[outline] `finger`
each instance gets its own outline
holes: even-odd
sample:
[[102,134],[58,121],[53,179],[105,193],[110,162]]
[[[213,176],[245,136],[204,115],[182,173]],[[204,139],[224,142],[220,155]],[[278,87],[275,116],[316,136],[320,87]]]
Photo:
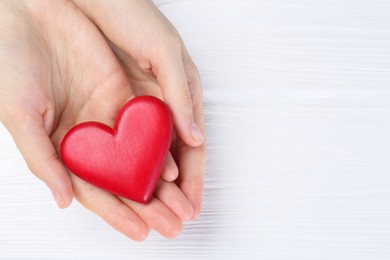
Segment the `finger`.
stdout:
[[188,145],[194,147],[200,146],[204,141],[204,137],[194,119],[192,99],[189,89],[188,90],[187,78],[182,58],[180,51],[174,50],[170,51],[166,50],[156,57],[156,61],[152,65],[152,71],[156,74],[158,83],[160,84],[164,100],[170,108],[173,114],[174,118],[175,127],[181,139]]
[[145,222],[131,209],[115,196],[96,187],[86,182],[74,175],[72,175],[73,186],[76,199],[85,207],[95,213],[107,222],[112,227],[135,241],[144,241],[147,237],[149,233],[149,229]]
[[181,190],[192,204],[193,208],[193,213],[192,220],[199,218],[201,212],[204,189],[204,160],[205,156],[204,149],[203,145],[200,147],[192,148],[183,152],[180,156],[180,162],[179,167],[180,175],[179,186]]
[[178,176],[179,173],[178,168],[173,158],[171,153],[168,153],[161,176],[162,179],[168,182],[172,182],[176,180]]
[[162,180],[160,180],[155,190],[154,195],[160,200],[179,217],[181,221],[187,221],[191,219],[193,215],[193,208],[191,203],[175,183],[170,182],[166,182]]
[[[204,187],[204,171],[206,155],[206,144],[205,141],[201,146],[194,148],[184,146],[186,145],[181,145],[177,154],[180,158],[179,159],[180,187],[183,192],[191,202],[194,208],[193,219],[197,219],[201,212]],[[203,94],[199,74],[194,64],[187,53],[183,52],[183,59],[186,69],[186,73],[189,80],[189,87],[192,93],[194,110],[194,116],[196,121],[205,136],[205,126],[203,112]]]
[[60,160],[56,151],[44,127],[43,121],[41,117],[36,117],[22,113],[14,113],[12,119],[8,120],[4,120],[4,122],[14,139],[26,162],[31,171],[47,185],[52,192],[54,198],[59,208],[66,208],[71,204],[73,197],[71,182],[68,172]]
[[163,236],[167,238],[175,238],[181,233],[183,226],[182,222],[180,220],[165,204],[155,197],[154,196],[148,204],[143,204],[120,197],[120,199],[137,213],[139,217],[143,219],[147,225],[158,232]]

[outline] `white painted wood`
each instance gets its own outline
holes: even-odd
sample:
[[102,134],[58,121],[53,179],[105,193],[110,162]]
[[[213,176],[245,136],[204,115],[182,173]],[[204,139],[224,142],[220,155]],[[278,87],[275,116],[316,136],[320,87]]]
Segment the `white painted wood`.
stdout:
[[0,258],[73,259],[77,258],[104,259],[234,259],[301,260],[325,259],[390,260],[390,2],[386,0],[245,0],[195,0],[179,1],[157,0],[159,7],[178,28],[200,70],[205,90],[205,110],[209,143],[206,176],[206,188],[203,215],[199,221],[188,224],[182,236],[174,240],[167,240],[154,233],[145,243],[134,243],[110,228],[101,220],[75,203],[67,210],[58,210],[44,185],[29,173],[11,138],[4,128],[0,126]]

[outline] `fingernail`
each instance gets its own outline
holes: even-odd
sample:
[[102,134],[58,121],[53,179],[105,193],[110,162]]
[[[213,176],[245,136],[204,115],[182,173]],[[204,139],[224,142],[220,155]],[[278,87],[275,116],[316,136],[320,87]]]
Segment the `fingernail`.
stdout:
[[59,208],[63,208],[64,202],[62,198],[58,192],[54,191],[52,191],[52,195],[57,204]]
[[201,144],[204,142],[204,138],[200,130],[197,125],[193,122],[190,129],[192,137],[195,142],[200,145]]

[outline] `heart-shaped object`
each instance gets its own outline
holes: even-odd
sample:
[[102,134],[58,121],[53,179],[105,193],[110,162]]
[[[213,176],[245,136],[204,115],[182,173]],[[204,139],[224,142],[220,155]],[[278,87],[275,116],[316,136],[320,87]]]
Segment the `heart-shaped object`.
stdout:
[[141,96],[128,101],[120,111],[113,129],[106,125],[96,122],[85,122],[75,126],[65,135],[61,145],[61,156],[67,167],[75,174],[86,181],[109,192],[139,202],[145,203],[150,200],[162,171],[171,142],[173,127],[173,120],[171,112],[164,102],[154,97],[148,96]]

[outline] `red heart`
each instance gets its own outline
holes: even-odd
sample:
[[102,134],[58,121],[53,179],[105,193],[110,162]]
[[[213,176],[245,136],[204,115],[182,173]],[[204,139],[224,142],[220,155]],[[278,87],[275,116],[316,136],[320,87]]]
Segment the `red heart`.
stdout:
[[63,161],[71,171],[81,178],[90,183],[117,195],[136,201],[144,203],[148,202],[151,198],[161,173],[170,146],[173,128],[173,121],[171,112],[164,102],[156,98],[148,96],[141,96],[128,101],[123,107],[119,113],[114,129],[97,122],[86,122],[73,127],[65,136],[61,145],[61,153]]

